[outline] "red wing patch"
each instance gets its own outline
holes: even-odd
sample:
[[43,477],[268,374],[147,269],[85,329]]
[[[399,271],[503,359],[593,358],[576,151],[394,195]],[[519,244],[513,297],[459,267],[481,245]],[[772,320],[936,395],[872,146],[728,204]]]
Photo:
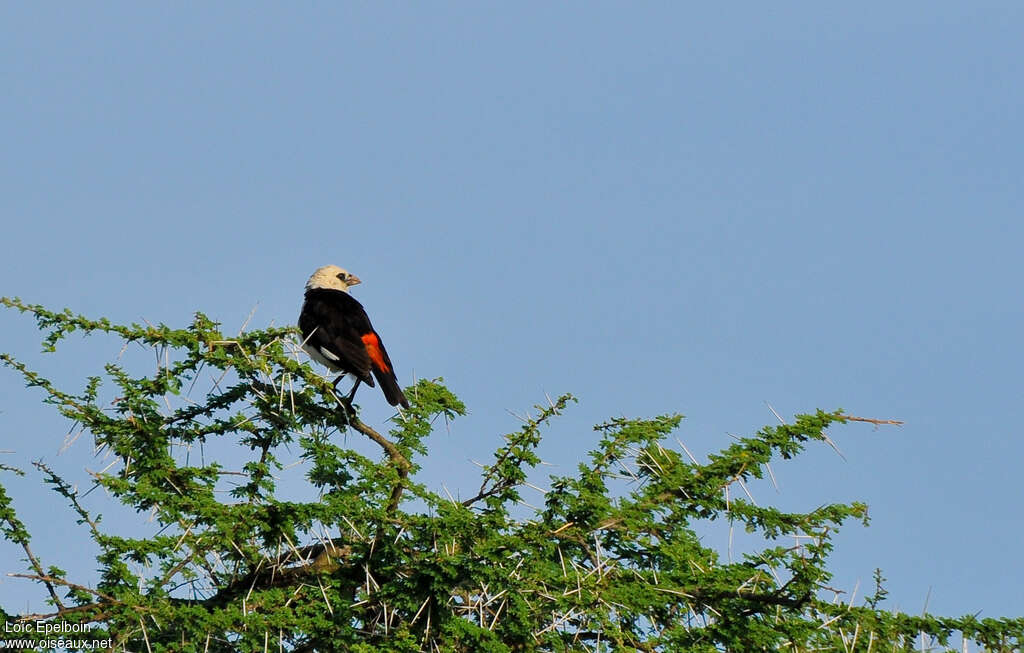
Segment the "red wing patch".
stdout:
[[363,335],[361,339],[365,346],[368,354],[370,358],[376,367],[388,373],[391,371],[384,358],[383,350],[380,345],[380,342],[376,334],[371,332]]

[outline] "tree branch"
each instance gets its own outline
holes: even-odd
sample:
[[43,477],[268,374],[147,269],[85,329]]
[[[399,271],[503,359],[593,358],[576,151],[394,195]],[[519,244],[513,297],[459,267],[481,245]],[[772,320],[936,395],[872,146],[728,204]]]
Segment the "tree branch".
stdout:
[[411,464],[394,443],[384,437],[378,432],[361,421],[358,416],[352,415],[349,419],[349,424],[358,431],[368,437],[383,449],[397,469],[399,477],[399,481],[393,489],[387,508],[388,513],[393,513],[398,507],[402,493],[404,490],[405,482],[411,469]]
[[21,543],[24,550],[32,566],[36,571],[38,575],[36,576],[20,574],[8,574],[9,576],[16,577],[32,578],[39,581],[43,582],[56,605],[60,610],[64,610],[65,607],[56,592],[52,582],[61,580],[46,575],[40,563],[32,552],[27,540]]
[[842,415],[842,419],[849,421],[865,422],[877,425],[902,425],[905,423],[899,420],[866,418]]
[[8,577],[22,578],[44,582],[49,587],[51,583],[67,587],[71,589],[82,591],[95,595],[109,603],[119,603],[116,599],[91,588],[73,583],[65,580],[44,574],[37,575],[31,574],[7,573]]

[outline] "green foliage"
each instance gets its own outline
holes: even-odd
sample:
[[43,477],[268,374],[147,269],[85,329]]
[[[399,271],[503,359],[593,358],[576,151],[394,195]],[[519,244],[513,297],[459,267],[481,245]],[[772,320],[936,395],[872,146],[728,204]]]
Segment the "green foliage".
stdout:
[[[537,452],[544,428],[575,400],[567,394],[542,407],[498,447],[475,496],[460,502],[433,492],[417,481],[418,463],[437,420],[456,420],[466,409],[440,382],[423,380],[405,391],[413,406],[395,419],[386,437],[361,421],[355,408],[343,405],[328,382],[298,358],[292,329],[268,329],[227,337],[202,313],[186,328],[113,324],[4,298],[2,304],[35,316],[50,352],[71,332],[103,333],[157,350],[158,370],[141,376],[113,362],[76,392],[60,388],[7,353],[0,358],[64,416],[78,425],[118,462],[92,477],[93,483],[158,527],[150,537],[130,537],[108,530],[71,483],[40,462],[41,480],[65,501],[98,551],[99,580],[90,586],[33,556],[30,535],[0,485],[0,534],[26,552],[26,567],[17,574],[47,593],[51,611],[43,615],[3,613],[8,622],[43,619],[91,625],[90,637],[111,637],[117,651],[602,651],[911,650],[922,636],[945,647],[961,635],[994,650],[1016,650],[1024,634],[1024,620],[916,617],[882,609],[884,579],[876,573],[876,592],[860,607],[829,601],[827,560],[835,533],[850,518],[866,522],[867,508],[860,503],[823,505],[805,513],[788,513],[742,498],[748,481],[761,478],[771,460],[796,457],[810,442],[827,440],[824,429],[847,420],[841,412],[817,412],[740,440],[701,463],[666,443],[682,416],[611,420],[596,427],[595,445],[574,474],[553,477],[542,507],[525,513],[520,494],[540,459]],[[763,537],[764,549],[727,563],[694,532],[699,522],[725,519]],[[307,500],[280,499],[277,475],[297,450],[307,469]],[[216,444],[241,447],[242,460],[196,462],[193,449]],[[377,458],[345,444],[349,431],[381,450]],[[217,380],[196,397],[196,384],[211,376]]]

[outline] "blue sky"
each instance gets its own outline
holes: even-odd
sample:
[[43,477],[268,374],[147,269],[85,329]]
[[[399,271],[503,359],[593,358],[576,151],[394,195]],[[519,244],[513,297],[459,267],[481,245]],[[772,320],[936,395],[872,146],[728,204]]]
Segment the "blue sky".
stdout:
[[[8,3],[0,7],[0,108],[4,294],[113,319],[184,324],[200,309],[236,330],[255,306],[254,326],[294,322],[307,276],[320,264],[339,263],[364,279],[356,291],[388,346],[402,381],[441,375],[470,408],[470,416],[433,435],[424,477],[433,487],[473,492],[477,468],[522,413],[549,394],[572,392],[581,399],[552,429],[541,453],[563,473],[594,443],[590,425],[616,415],[686,414],[679,437],[700,456],[774,421],[766,401],[783,415],[842,407],[854,415],[905,420],[903,428],[842,427],[832,431],[847,460],[823,447],[774,468],[781,488],[753,487],[757,500],[807,511],[826,501],[867,501],[874,524],[847,526],[837,542],[834,585],[864,595],[876,566],[890,579],[891,607],[949,614],[1024,615],[1020,465],[1024,311],[1021,302],[1024,9],[1018,2],[686,5],[682,3],[304,3],[42,5]],[[0,373],[2,462],[21,464],[41,456],[75,474],[97,466],[84,443],[58,455],[68,425],[50,415],[12,373]],[[120,349],[102,338],[73,341],[59,357],[40,355],[31,319],[0,312],[1,348],[74,385]],[[45,561],[58,562],[73,537],[56,501],[38,495],[38,478],[11,485]],[[0,599],[5,607],[31,603],[27,584],[3,578]],[[381,396],[362,390],[366,419],[380,422],[389,414]],[[3,572],[19,566],[20,550],[0,546]]]

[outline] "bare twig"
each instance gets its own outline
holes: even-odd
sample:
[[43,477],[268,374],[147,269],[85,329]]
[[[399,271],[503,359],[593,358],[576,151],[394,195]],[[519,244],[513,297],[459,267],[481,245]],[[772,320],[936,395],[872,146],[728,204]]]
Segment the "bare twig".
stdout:
[[54,584],[89,593],[99,597],[105,601],[111,603],[119,603],[115,599],[103,593],[85,586],[72,583],[63,579],[43,574],[30,574],[8,573],[8,577],[21,578],[39,581],[49,584]]
[[905,423],[899,420],[866,418],[845,415],[841,417],[848,421],[865,422],[877,425],[902,425]]

